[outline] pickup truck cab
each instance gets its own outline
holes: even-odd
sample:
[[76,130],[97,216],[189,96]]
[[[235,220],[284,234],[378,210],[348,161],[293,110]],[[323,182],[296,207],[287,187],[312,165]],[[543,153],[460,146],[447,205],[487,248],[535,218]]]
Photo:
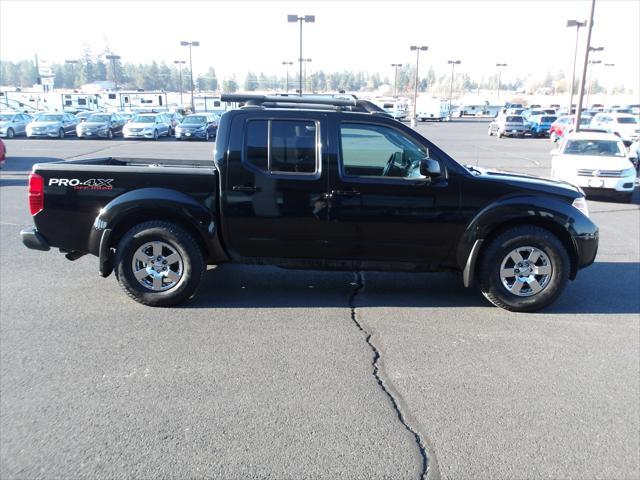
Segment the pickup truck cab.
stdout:
[[535,311],[556,300],[568,280],[595,260],[599,229],[589,220],[583,193],[569,184],[528,176],[462,166],[418,132],[386,116],[366,109],[366,104],[354,98],[225,95],[223,101],[247,102],[244,107],[226,112],[220,121],[213,163],[109,158],[34,165],[29,185],[29,200],[35,226],[20,232],[26,247],[43,250],[58,246],[71,260],[88,253],[98,256],[99,273],[107,277],[113,270],[124,291],[138,302],[154,306],[178,305],[194,295],[208,264],[231,262],[274,265],[287,268],[396,271],[461,271],[465,286],[477,285],[491,303],[510,310]]

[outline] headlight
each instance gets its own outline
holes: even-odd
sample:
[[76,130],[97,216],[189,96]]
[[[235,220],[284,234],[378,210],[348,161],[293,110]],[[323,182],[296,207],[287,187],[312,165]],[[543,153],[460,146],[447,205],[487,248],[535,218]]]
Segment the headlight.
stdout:
[[580,211],[587,217],[589,217],[589,213],[587,204],[586,200],[584,196],[583,196],[576,198],[571,205]]
[[635,168],[630,168],[623,170],[621,173],[621,177],[636,176],[636,172]]

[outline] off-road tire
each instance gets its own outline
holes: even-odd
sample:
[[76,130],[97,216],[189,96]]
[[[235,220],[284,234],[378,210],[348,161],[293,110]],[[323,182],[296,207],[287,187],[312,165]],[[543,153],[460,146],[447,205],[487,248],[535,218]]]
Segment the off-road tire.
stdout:
[[[482,250],[479,264],[478,281],[482,293],[488,300],[496,306],[507,310],[519,312],[534,312],[546,307],[555,301],[565,288],[569,276],[570,266],[570,260],[568,252],[560,240],[551,232],[543,228],[535,226],[517,226],[504,231],[497,236]],[[540,291],[530,296],[519,296],[512,293],[503,285],[500,274],[501,265],[505,257],[517,247],[531,246],[540,250],[549,258],[552,268],[551,277],[545,287]]]
[[[129,230],[118,243],[115,261],[115,273],[119,283],[127,295],[136,301],[145,305],[157,307],[167,307],[182,303],[194,296],[200,284],[206,269],[205,262],[201,248],[191,234],[175,224],[165,221],[149,221],[138,225]],[[183,263],[183,271],[180,280],[170,289],[162,291],[155,291],[142,285],[135,277],[132,264],[134,255],[144,244],[156,241],[170,245],[180,256]]]

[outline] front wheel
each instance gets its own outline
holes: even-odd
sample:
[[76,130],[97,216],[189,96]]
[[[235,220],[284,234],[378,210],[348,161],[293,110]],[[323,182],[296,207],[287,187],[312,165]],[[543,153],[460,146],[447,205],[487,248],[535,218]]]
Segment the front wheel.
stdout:
[[544,308],[554,302],[565,288],[569,275],[570,263],[569,254],[560,240],[548,230],[535,226],[521,226],[508,229],[492,240],[483,252],[480,260],[479,279],[480,289],[485,297],[496,306],[512,311],[531,312]]
[[14,130],[11,128],[10,127],[7,131],[7,138],[10,139],[14,138],[15,134]]
[[154,130],[153,136],[153,140],[156,141],[159,139],[159,135],[157,130]]
[[63,128],[60,128],[58,134],[58,138],[60,139],[64,139],[65,136],[65,132]]
[[488,130],[488,136],[492,136],[492,131],[490,127]]
[[136,301],[145,305],[163,307],[179,304],[191,298],[197,290],[206,269],[202,251],[193,236],[175,224],[163,221],[150,221],[138,225],[126,233],[118,244],[115,263],[115,270],[118,281],[126,294]]
[[552,132],[549,137],[552,142],[556,143],[559,137],[556,132]]

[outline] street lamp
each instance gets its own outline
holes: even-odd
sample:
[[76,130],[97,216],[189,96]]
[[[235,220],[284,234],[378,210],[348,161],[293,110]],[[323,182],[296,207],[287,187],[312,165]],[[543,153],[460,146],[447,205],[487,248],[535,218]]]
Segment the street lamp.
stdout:
[[497,100],[499,104],[499,99],[501,84],[501,75],[502,67],[506,67],[508,65],[505,63],[497,63],[496,66],[499,70],[498,86],[497,95]]
[[591,38],[594,20],[595,0],[591,1],[590,13],[588,21],[587,36],[585,44],[585,51],[582,75],[581,74],[575,122],[575,132],[580,132],[582,113],[582,106],[584,95],[586,76],[590,50],[591,52]]
[[193,70],[192,65],[192,47],[196,47],[200,46],[199,41],[181,41],[180,44],[182,46],[189,46],[189,57],[190,71],[191,93],[191,113],[195,113],[194,94]]
[[411,121],[411,126],[416,128],[417,124],[417,96],[418,82],[419,60],[419,51],[428,51],[428,46],[418,46],[412,45],[410,47],[410,51],[416,51],[416,68],[414,84],[414,94],[413,109],[414,107],[413,117]]
[[[589,107],[589,104],[592,87],[592,75],[594,68],[592,67],[590,68],[589,69],[589,73],[588,88],[586,105]],[[603,62],[600,60],[588,60],[590,65],[600,64]]]
[[451,78],[451,82],[449,100],[449,110],[448,114],[450,120],[451,118],[451,111],[452,95],[454,76],[454,69],[455,65],[460,64],[461,64],[461,60],[448,60],[448,64],[451,64],[452,68]]
[[396,63],[391,64],[391,66],[395,69],[394,73],[394,97],[397,98],[397,75],[398,67],[402,67],[402,64]]
[[179,82],[180,102],[180,106],[183,107],[183,91],[182,70],[182,66],[187,62],[183,60],[174,60],[174,64],[177,64],[179,67]]
[[116,66],[116,62],[121,59],[121,56],[117,55],[109,54],[111,55],[106,55],[105,58],[111,61],[112,65],[112,69],[114,78],[115,86],[115,90],[117,93],[118,89],[118,84]]
[[313,61],[312,60],[311,58],[305,58],[304,60],[303,58],[304,66],[304,74],[303,72],[304,80],[304,84],[306,87],[307,83],[307,64]]
[[288,92],[288,79],[289,81],[288,74],[288,69],[290,65],[294,65],[292,61],[282,61],[281,63],[286,66],[286,84],[285,89],[287,94]]
[[315,16],[313,15],[297,16],[299,15],[288,15],[286,20],[290,23],[300,22],[300,30],[299,53],[299,92],[301,96],[303,92],[302,83],[303,85],[303,68],[302,45],[302,26],[303,22],[308,23],[315,23]]
[[71,65],[72,73],[72,88],[74,88],[75,84],[75,66],[78,62],[78,60],[65,60],[65,64],[67,64]]
[[582,22],[575,20],[568,20],[566,26],[569,27],[576,27],[576,37],[574,53],[574,59],[573,66],[571,83],[570,88],[570,95],[569,102],[568,115],[571,115],[571,111],[573,104],[574,85],[575,79],[575,71],[577,55],[577,51],[579,32],[579,28],[586,26],[586,21]]

